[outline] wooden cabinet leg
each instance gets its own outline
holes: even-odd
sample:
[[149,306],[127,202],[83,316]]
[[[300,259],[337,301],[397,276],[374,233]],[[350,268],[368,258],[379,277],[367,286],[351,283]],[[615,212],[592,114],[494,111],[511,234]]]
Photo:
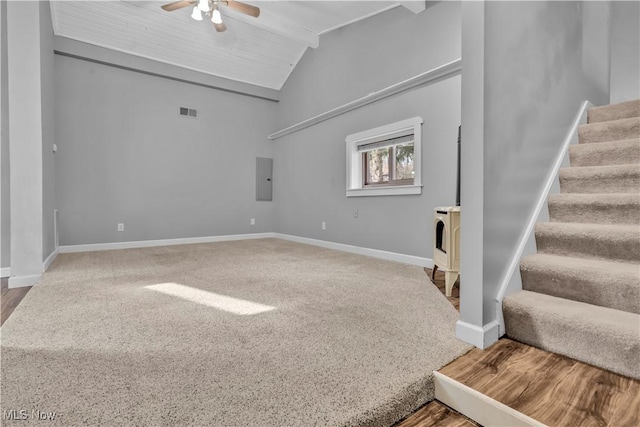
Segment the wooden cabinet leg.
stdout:
[[452,289],[457,279],[459,274],[458,272],[446,271],[445,274],[445,296],[450,297],[452,293]]
[[435,274],[438,268],[438,266],[434,264],[432,269],[431,276],[431,281],[435,283]]

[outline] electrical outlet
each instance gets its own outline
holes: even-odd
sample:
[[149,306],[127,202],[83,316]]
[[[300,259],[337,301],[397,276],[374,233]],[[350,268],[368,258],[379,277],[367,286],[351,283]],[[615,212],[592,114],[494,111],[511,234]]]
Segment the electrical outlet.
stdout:
[[250,225],[253,225],[251,226],[255,225],[256,221],[255,223],[255,218],[251,218],[250,223]]
[[118,223],[117,226],[117,231],[120,232],[124,231],[124,223]]
[[353,213],[353,217],[356,218],[360,217],[359,216],[359,211],[356,209]]
[[326,222],[324,221],[322,221],[321,225],[321,229],[324,230],[326,230]]

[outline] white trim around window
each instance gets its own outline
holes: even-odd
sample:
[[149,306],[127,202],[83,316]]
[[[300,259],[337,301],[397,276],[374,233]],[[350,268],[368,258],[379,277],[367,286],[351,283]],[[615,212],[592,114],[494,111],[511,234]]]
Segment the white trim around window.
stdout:
[[[350,135],[346,137],[346,197],[401,195],[412,195],[421,194],[422,190],[421,169],[421,147],[422,143],[421,132],[422,118],[418,116],[412,118],[360,132]],[[363,182],[363,164],[361,152],[364,145],[374,144],[400,137],[404,137],[408,135],[413,135],[414,147],[414,183],[410,185],[391,185],[376,187],[364,187]]]

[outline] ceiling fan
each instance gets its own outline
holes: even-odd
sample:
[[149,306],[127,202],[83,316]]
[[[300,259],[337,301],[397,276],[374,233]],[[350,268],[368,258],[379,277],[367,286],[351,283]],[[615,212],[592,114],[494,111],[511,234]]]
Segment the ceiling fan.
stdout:
[[232,0],[181,0],[161,6],[163,10],[171,12],[172,11],[194,5],[191,16],[194,20],[201,21],[203,13],[210,17],[217,32],[224,32],[227,28],[223,22],[219,8],[220,4],[253,17],[258,17],[260,14],[260,8],[238,1]]

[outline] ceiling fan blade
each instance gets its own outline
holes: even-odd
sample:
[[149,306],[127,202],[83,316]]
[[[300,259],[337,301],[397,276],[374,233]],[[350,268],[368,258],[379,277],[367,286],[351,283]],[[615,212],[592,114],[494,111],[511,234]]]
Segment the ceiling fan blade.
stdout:
[[195,2],[195,0],[180,0],[175,2],[163,5],[161,8],[166,11],[172,11],[193,5]]
[[229,7],[240,12],[257,18],[260,14],[260,8],[238,1],[232,0],[228,0],[224,3]]
[[226,31],[227,28],[226,25],[222,22],[218,24],[217,23],[213,23],[214,26],[217,32],[222,32]]

